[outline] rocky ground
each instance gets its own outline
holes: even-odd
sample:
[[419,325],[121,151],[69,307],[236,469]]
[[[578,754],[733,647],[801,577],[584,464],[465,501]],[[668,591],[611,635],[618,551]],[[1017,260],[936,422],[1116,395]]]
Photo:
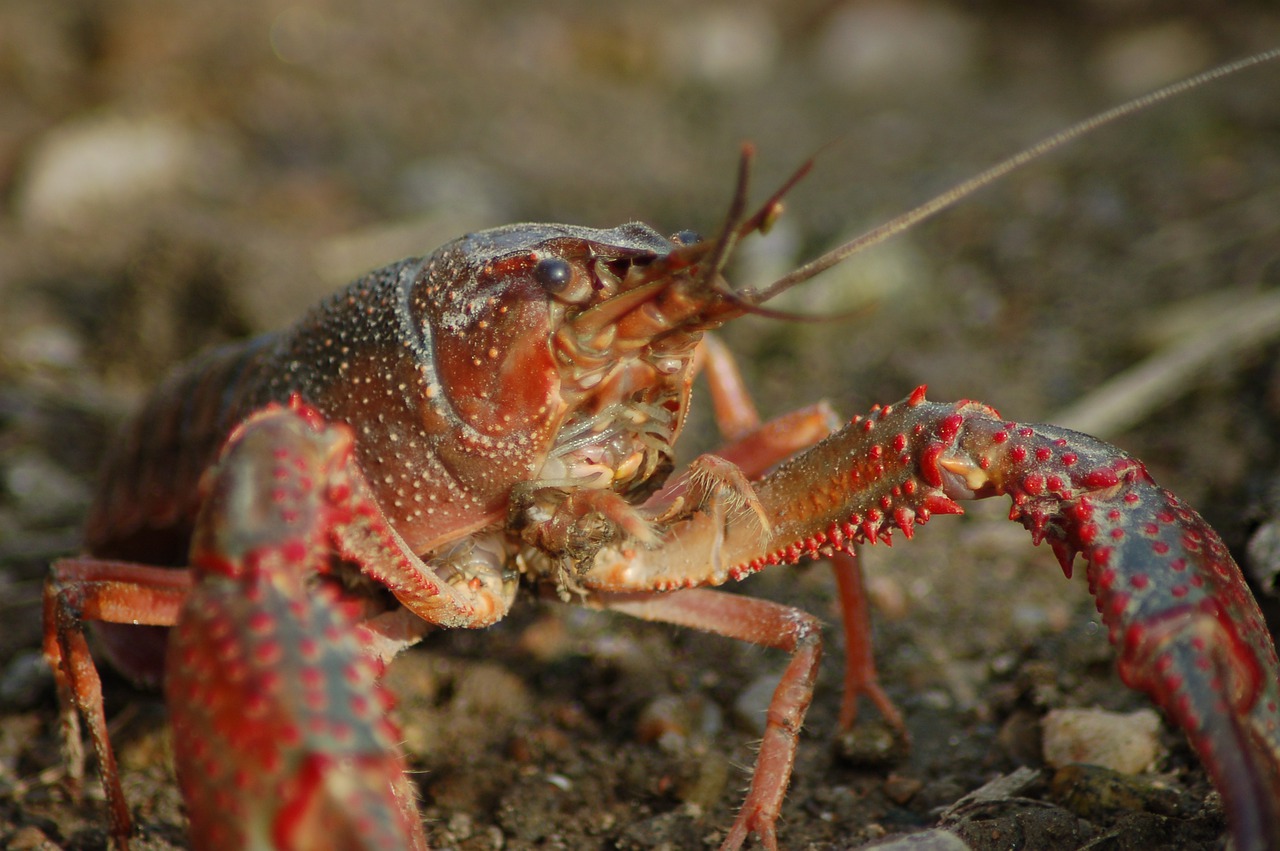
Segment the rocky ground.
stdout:
[[[760,186],[770,185],[817,151],[817,167],[770,238],[743,250],[734,280],[755,282],[900,211],[1050,132],[1162,81],[1280,43],[1280,18],[1269,4],[1084,0],[1067,4],[752,2],[738,4],[419,2],[0,2],[0,583],[6,627],[0,638],[0,842],[14,848],[104,848],[101,800],[70,803],[60,782],[51,681],[38,660],[40,582],[49,559],[75,551],[98,460],[114,429],[167,368],[204,346],[284,325],[309,303],[361,272],[479,227],[529,219],[605,226],[639,218],[665,231],[715,229],[728,199],[739,143],[758,144]],[[1210,85],[1075,144],[809,287],[785,307],[823,315],[874,306],[854,319],[814,324],[751,318],[725,330],[767,414],[827,396],[846,413],[900,398],[927,381],[932,398],[981,398],[1015,418],[1086,426],[1138,455],[1241,548],[1278,455],[1272,438],[1280,408],[1272,298],[1280,268],[1280,65]],[[1132,777],[1045,767],[1040,720],[1054,708],[1141,709],[1146,702],[1121,686],[1082,581],[1071,582],[997,508],[930,524],[911,545],[873,549],[867,560],[883,679],[911,729],[911,753],[854,760],[835,735],[843,644],[834,630],[779,831],[784,849],[850,849],[894,833],[943,826],[967,848],[1224,848],[1221,806],[1178,732],[1162,727],[1154,770]],[[435,635],[390,668],[434,848],[714,848],[737,806],[763,703],[785,661],[777,654],[694,633],[530,601],[495,629]],[[185,847],[159,701],[108,676],[108,711],[145,848]],[[837,619],[831,577],[821,567],[765,571],[740,589]],[[1124,393],[1117,417],[1098,413],[1098,388],[1155,353],[1196,365]],[[714,444],[703,405],[690,425],[689,455]]]

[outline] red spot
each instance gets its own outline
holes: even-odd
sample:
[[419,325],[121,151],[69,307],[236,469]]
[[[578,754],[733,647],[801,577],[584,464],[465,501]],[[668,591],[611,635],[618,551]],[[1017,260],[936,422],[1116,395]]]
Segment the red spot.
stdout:
[[268,612],[258,611],[250,615],[249,620],[249,629],[253,632],[259,634],[263,634],[271,632],[275,624],[275,620]]
[[1119,483],[1119,478],[1115,471],[1105,467],[1093,470],[1086,474],[1082,479],[1082,483],[1089,488],[1098,489],[1112,487]]
[[1019,435],[1025,438],[1030,438],[1035,436],[1035,432],[1032,428],[1023,426],[1018,431]]
[[1150,583],[1149,577],[1144,574],[1139,574],[1130,578],[1129,583],[1132,587],[1138,590],[1143,590],[1149,587]]
[[1100,591],[1109,591],[1114,584],[1117,575],[1115,570],[1108,568],[1100,573],[1098,577],[1098,587]]
[[1125,494],[1123,498],[1125,503],[1131,505],[1136,504],[1140,500],[1139,496],[1135,493],[1130,492]]
[[1020,445],[1012,448],[1010,455],[1014,462],[1021,463],[1026,460],[1026,448]]
[[938,432],[941,439],[948,442],[952,441],[958,434],[963,424],[963,417],[958,414],[952,414],[942,420],[939,424]]
[[247,717],[254,718],[259,718],[266,714],[268,710],[272,708],[271,702],[265,695],[255,692],[244,697],[243,702],[244,712]]
[[1052,456],[1051,451],[1045,447],[1040,447],[1035,450],[1035,456],[1037,461],[1044,462],[1048,461]]
[[[320,688],[311,688],[306,691],[303,698],[307,706],[315,712],[322,713],[327,709],[329,705],[326,692]],[[322,718],[316,718],[317,722],[323,723]],[[319,729],[323,732],[323,726]]]
[[268,670],[263,672],[259,678],[263,692],[269,694],[274,694],[279,692],[281,681],[281,676],[279,672],[274,670]]
[[1123,539],[1125,537],[1125,533],[1123,529],[1116,528],[1111,530],[1110,535],[1111,538],[1117,540]]
[[284,544],[281,549],[283,557],[289,562],[304,562],[307,556],[308,548],[301,540],[293,539]]
[[881,458],[883,454],[883,447],[877,444],[870,447],[868,453],[871,458],[877,460]]
[[1154,552],[1160,555],[1164,555],[1168,553],[1170,549],[1169,545],[1163,541],[1156,541],[1151,545]]
[[919,512],[922,522],[926,517],[926,513],[931,514],[963,514],[963,508],[955,501],[941,494],[928,494],[924,501],[924,508]]
[[1046,487],[1050,492],[1059,493],[1064,490],[1064,484],[1062,479],[1056,475],[1050,475],[1046,481]]
[[1169,562],[1169,566],[1172,570],[1180,572],[1185,570],[1187,566],[1187,561],[1183,558],[1175,558]]
[[906,404],[911,407],[916,407],[922,404],[926,401],[925,397],[927,385],[921,385],[914,389],[908,398]]
[[993,443],[1000,444],[1006,442],[1010,436],[1007,431],[1002,430],[995,433],[992,437]]
[[1079,457],[1074,453],[1068,453],[1070,452],[1062,454],[1061,458],[1062,465],[1070,467],[1077,463]]
[[279,663],[283,656],[283,651],[282,647],[278,641],[264,641],[257,644],[253,649],[252,655],[256,663],[265,667],[271,667]]
[[1038,495],[1044,491],[1044,481],[1042,476],[1033,473],[1026,476],[1023,482],[1023,487],[1029,494]]
[[892,445],[896,452],[901,452],[907,447],[907,438],[905,434],[899,433],[893,438]]
[[898,508],[894,513],[894,519],[895,523],[903,532],[908,539],[912,538],[914,533],[915,517],[914,512],[906,508]]
[[1181,598],[1187,595],[1189,590],[1187,586],[1183,584],[1177,584],[1172,587],[1170,591],[1171,595],[1175,598]]

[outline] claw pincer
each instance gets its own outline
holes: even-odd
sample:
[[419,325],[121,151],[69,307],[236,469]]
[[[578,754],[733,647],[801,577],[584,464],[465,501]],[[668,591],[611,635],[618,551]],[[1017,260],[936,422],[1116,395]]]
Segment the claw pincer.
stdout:
[[1090,589],[1119,654],[1118,669],[1125,684],[1145,692],[1183,728],[1224,797],[1238,837],[1256,837],[1256,848],[1276,848],[1280,821],[1280,664],[1263,617],[1225,545],[1199,514],[1152,480],[1141,462],[1092,437],[1053,426],[1006,424],[979,417],[967,421],[961,448],[988,475],[991,490],[1012,496],[1011,517],[1026,526],[1037,541],[1048,538],[1068,577],[1075,553],[1085,556]]
[[[868,418],[859,418],[814,450],[831,469],[832,491],[840,479],[860,483],[851,519],[831,523],[818,539],[885,539],[890,524],[908,533],[931,513],[954,512],[952,500],[1007,495],[1013,503],[1009,518],[1024,524],[1036,543],[1048,541],[1069,578],[1076,554],[1085,556],[1089,586],[1120,655],[1118,669],[1125,683],[1148,694],[1183,729],[1222,793],[1240,848],[1280,847],[1280,666],[1269,631],[1240,571],[1217,534],[1176,496],[1155,484],[1140,461],[1095,438],[1053,426],[1020,424],[1002,420],[993,409],[975,402],[929,403],[921,387],[901,404],[878,409]],[[868,477],[877,480],[869,492],[864,483]]]
[[324,426],[311,412],[274,406],[249,419],[231,439],[219,463],[206,480],[207,495],[197,522],[191,562],[197,580],[170,638],[165,691],[174,732],[175,763],[190,818],[193,847],[215,849],[255,847],[405,849],[427,847],[393,723],[383,718],[389,702],[377,680],[378,668],[355,620],[323,581],[332,548],[328,533],[349,509],[343,476],[351,455],[351,434],[345,426]]

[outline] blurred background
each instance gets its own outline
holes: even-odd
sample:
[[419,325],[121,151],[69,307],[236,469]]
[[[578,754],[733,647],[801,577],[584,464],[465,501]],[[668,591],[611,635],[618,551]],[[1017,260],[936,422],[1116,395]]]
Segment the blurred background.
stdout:
[[[286,325],[309,304],[370,268],[429,250],[464,231],[527,219],[604,227],[639,219],[665,231],[715,232],[729,199],[740,143],[755,142],[761,195],[815,153],[818,162],[770,236],[742,248],[732,279],[759,284],[1076,120],[1169,80],[1280,43],[1280,16],[1272,3],[1130,0],[1025,3],[801,0],[698,4],[609,0],[523,4],[473,0],[170,3],[159,0],[0,1],[0,581],[6,624],[0,648],[0,842],[35,835],[72,848],[100,843],[100,809],[65,807],[55,785],[50,683],[37,659],[39,583],[49,559],[75,550],[98,459],[114,429],[166,369],[203,347]],[[1237,334],[1234,322],[1271,315],[1280,261],[1280,67],[1262,67],[1201,89],[1098,133],[1014,175],[934,220],[791,294],[785,308],[822,316],[873,306],[866,318],[812,324],[748,318],[724,331],[770,415],[825,396],[847,414],[901,398],[920,382],[937,398],[977,397],[1024,421],[1066,417],[1126,447],[1242,545],[1267,489],[1280,396],[1272,322]],[[617,623],[567,620],[538,608],[495,637],[451,636],[431,645],[425,714],[443,730],[468,677],[503,659],[501,684],[528,697],[525,716],[474,734],[495,761],[525,735],[531,772],[573,752],[584,777],[619,777],[604,821],[581,827],[582,810],[521,787],[519,806],[551,813],[537,830],[490,784],[466,794],[426,735],[424,791],[439,847],[646,847],[668,840],[650,820],[699,806],[698,837],[726,826],[740,776],[721,793],[680,792],[682,772],[717,749],[749,761],[744,735],[730,724],[631,773],[572,750],[605,728],[636,761],[654,756],[635,724],[662,694],[626,693],[634,675],[618,634],[662,660],[671,689],[725,705],[774,660],[744,649],[738,677],[699,670],[724,648],[665,630],[616,633]],[[965,769],[980,782],[990,741],[1026,701],[1025,664],[1072,643],[1077,627],[1094,643],[1078,665],[1118,692],[1082,583],[1065,587],[1049,553],[1032,551],[1019,529],[956,521],[920,536],[933,542],[871,559],[873,593],[883,613],[890,692],[941,732],[919,731],[911,771],[925,786]],[[856,847],[895,806],[908,827],[929,823],[930,806],[909,795],[868,814],[830,797],[854,781],[826,751],[839,690],[835,662],[815,709],[812,785],[800,777],[789,804],[787,847]],[[1150,400],[1135,400],[1111,418],[1073,407],[1146,357],[1209,346]],[[832,620],[827,576],[814,571],[762,579],[759,593],[797,601]],[[159,779],[139,795],[153,807],[156,842],[179,841],[181,822],[163,814],[163,760],[143,752],[137,771]],[[554,672],[573,667],[597,691],[566,699]],[[1019,591],[997,617],[975,575]],[[691,426],[690,453],[716,441],[700,407]],[[530,717],[557,735],[555,748],[520,727]],[[155,719],[133,722],[142,742],[163,730]],[[922,684],[932,702],[917,704],[904,683]]]

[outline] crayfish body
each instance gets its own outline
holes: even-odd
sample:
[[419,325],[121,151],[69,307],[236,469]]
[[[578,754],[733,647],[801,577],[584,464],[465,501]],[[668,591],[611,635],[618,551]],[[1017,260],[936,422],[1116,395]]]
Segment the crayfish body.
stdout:
[[[196,847],[305,846],[309,837],[368,837],[367,847],[426,847],[375,675],[381,665],[434,627],[484,627],[506,616],[523,584],[581,604],[704,630],[785,651],[791,658],[772,699],[750,790],[721,847],[735,850],[753,833],[770,850],[821,656],[820,624],[799,610],[714,589],[769,565],[827,556],[835,566],[849,631],[865,639],[855,547],[914,531],[936,515],[961,513],[960,501],[1005,494],[1036,543],[1048,541],[1066,571],[1080,554],[1128,683],[1148,693],[1185,730],[1224,798],[1239,849],[1280,848],[1280,662],[1256,605],[1218,535],[1124,452],[1081,434],[1006,420],[981,403],[928,403],[921,387],[901,402],[843,423],[822,403],[762,424],[723,349],[706,333],[746,313],[768,313],[763,301],[850,254],[843,246],[760,292],[734,292],[721,275],[735,242],[768,226],[790,184],[745,216],[746,158],[729,221],[714,240],[662,236],[638,223],[607,230],[551,225],[514,225],[467,235],[430,255],[377,270],[333,296],[288,330],[207,354],[162,385],[115,448],[87,528],[85,556],[56,563],[45,591],[46,651],[58,679],[73,778],[80,777],[80,718],[86,719],[106,784],[113,838],[124,847],[133,829],[107,735],[101,690],[81,625],[95,620],[111,660],[137,680],[165,680]],[[675,451],[698,370],[707,372],[725,445],[675,472]],[[855,697],[864,693],[893,724],[902,724],[865,659],[848,662],[842,724],[852,724]],[[138,624],[174,628],[168,651],[138,652]],[[902,218],[917,221],[973,189],[969,186]],[[259,723],[282,747],[260,754]],[[245,830],[219,832],[229,819]]]

